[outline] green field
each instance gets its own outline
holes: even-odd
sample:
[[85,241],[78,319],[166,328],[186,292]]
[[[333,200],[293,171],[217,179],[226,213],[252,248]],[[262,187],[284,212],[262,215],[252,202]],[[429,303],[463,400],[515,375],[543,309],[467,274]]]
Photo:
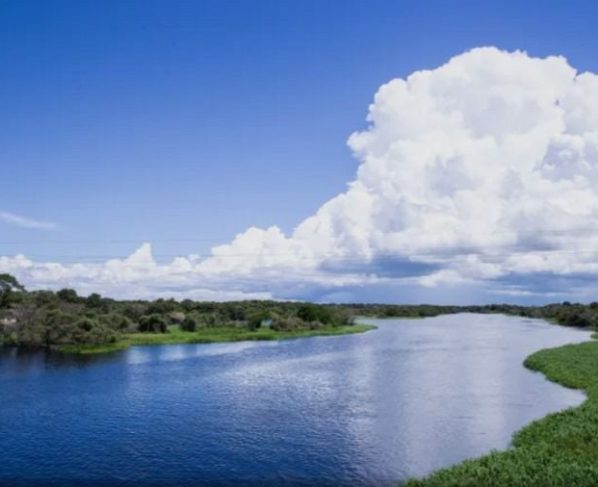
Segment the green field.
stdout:
[[526,359],[525,367],[544,373],[548,379],[570,388],[583,389],[587,394],[587,399],[581,406],[553,414],[534,422],[514,435],[513,448],[502,452],[497,452],[441,470],[422,480],[410,480],[406,485],[410,487],[515,486],[543,486],[581,487],[598,485],[598,342],[594,341],[539,351]]
[[316,329],[309,329],[286,332],[264,328],[252,331],[239,327],[218,327],[202,328],[194,332],[181,331],[178,326],[171,326],[167,333],[132,333],[123,335],[121,339],[114,343],[97,345],[67,345],[61,346],[57,349],[66,353],[93,354],[111,352],[121,350],[130,346],[145,345],[182,344],[228,342],[254,340],[271,340],[288,339],[305,337],[341,335],[366,332],[377,327],[363,324],[334,327],[330,326]]

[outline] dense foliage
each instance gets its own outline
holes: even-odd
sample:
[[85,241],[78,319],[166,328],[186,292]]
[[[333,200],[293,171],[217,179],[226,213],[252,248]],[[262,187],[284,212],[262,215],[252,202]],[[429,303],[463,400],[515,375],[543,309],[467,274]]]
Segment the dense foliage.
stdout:
[[182,336],[180,332],[193,333],[210,328],[217,336],[232,337],[252,337],[245,332],[269,331],[256,333],[256,337],[267,337],[274,332],[286,333],[328,329],[348,326],[353,324],[352,314],[343,308],[292,302],[258,301],[227,302],[223,303],[210,302],[182,301],[160,299],[153,301],[119,301],[92,294],[87,297],[79,296],[73,289],[63,289],[57,292],[45,291],[27,292],[11,275],[0,275],[0,343],[25,347],[45,347],[71,345],[95,345],[115,343],[124,336],[130,337],[135,334],[143,335],[147,343],[147,334],[171,334],[179,341],[191,341],[195,338]]
[[548,319],[564,325],[596,328],[598,324],[598,302],[588,305],[565,303],[536,307],[526,307],[510,305],[462,306],[355,304],[336,304],[320,305],[296,302],[258,301],[221,302],[202,302],[187,300],[160,299],[153,301],[130,300],[120,301],[103,297],[95,293],[86,297],[80,296],[72,289],[27,292],[13,276],[0,273],[0,343],[25,347],[45,347],[71,345],[97,345],[115,343],[125,336],[135,343],[134,334],[171,334],[175,332],[199,333],[207,329],[216,330],[233,329],[224,336],[248,336],[246,332],[262,332],[255,336],[274,336],[272,332],[284,334],[322,330],[352,325],[355,316],[392,317],[426,317],[459,312],[498,313]]

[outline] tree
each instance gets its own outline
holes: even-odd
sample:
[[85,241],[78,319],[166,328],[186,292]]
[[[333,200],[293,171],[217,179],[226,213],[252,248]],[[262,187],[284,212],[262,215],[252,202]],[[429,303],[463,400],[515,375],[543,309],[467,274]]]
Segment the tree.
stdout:
[[107,325],[116,330],[124,331],[132,328],[133,322],[126,316],[121,314],[115,313],[110,313],[112,314],[102,315],[103,320]]
[[92,293],[87,297],[86,302],[87,306],[93,308],[98,308],[102,306],[103,302],[103,298],[97,293]]
[[18,281],[15,277],[9,274],[0,274],[0,308],[5,308],[9,307],[11,303],[14,296],[15,291],[21,292],[25,291],[25,289]]
[[13,318],[15,319],[15,324],[12,330],[6,330],[11,332],[8,342],[18,346],[33,347],[42,346],[44,337],[43,320],[45,317],[46,310],[38,306],[36,302],[29,301],[29,302],[20,303],[11,310]]
[[195,305],[195,302],[189,299],[186,299],[181,302],[182,309],[183,308],[186,312],[190,312],[194,309]]
[[177,311],[179,305],[172,299],[165,300],[161,298],[149,304],[148,313],[155,314],[165,314],[170,312]]
[[333,315],[330,309],[325,307],[312,304],[304,304],[298,309],[297,316],[302,320],[306,322],[319,322],[323,324],[330,324],[333,320]]
[[60,305],[59,300],[55,293],[48,291],[36,291],[30,294],[30,296],[35,303],[39,307],[57,307]]
[[252,331],[254,331],[261,327],[263,321],[271,320],[270,312],[263,310],[249,314],[247,321],[248,328]]
[[158,314],[152,314],[141,317],[138,328],[140,332],[161,333],[167,333],[167,323],[166,319],[162,316]]
[[197,327],[197,323],[195,319],[192,317],[188,316],[181,322],[180,326],[181,330],[185,331],[192,332],[196,331]]
[[79,297],[74,289],[68,289],[64,288],[57,292],[57,295],[62,301],[70,303],[76,303],[79,301]]

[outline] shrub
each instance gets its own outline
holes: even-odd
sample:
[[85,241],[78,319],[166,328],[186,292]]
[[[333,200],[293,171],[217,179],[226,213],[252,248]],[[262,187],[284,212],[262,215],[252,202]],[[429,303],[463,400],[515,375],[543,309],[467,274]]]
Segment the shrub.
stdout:
[[154,314],[143,316],[140,319],[138,328],[140,332],[161,333],[167,333],[167,321],[162,315]]
[[180,326],[181,330],[189,332],[193,332],[196,331],[197,327],[197,323],[195,319],[192,317],[188,316],[181,322]]
[[297,312],[297,316],[302,320],[306,322],[316,322],[318,321],[324,324],[331,324],[334,318],[333,313],[331,309],[320,305],[309,304],[301,305]]

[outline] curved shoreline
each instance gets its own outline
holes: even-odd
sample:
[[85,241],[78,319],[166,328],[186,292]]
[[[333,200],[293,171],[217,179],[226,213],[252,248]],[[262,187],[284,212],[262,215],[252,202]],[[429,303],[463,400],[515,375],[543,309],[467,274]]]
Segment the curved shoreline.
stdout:
[[514,486],[598,486],[598,341],[593,340],[585,342],[540,350],[527,357],[524,362],[525,368],[543,373],[547,379],[565,387],[583,390],[587,397],[581,405],[550,414],[527,425],[513,435],[512,447],[503,451],[494,451],[479,458],[469,459],[450,467],[443,468],[422,479],[409,479],[404,485],[409,487]]
[[337,327],[327,327],[310,330],[301,330],[286,332],[267,329],[260,329],[253,331],[229,327],[204,328],[194,332],[185,332],[177,330],[166,333],[134,333],[128,334],[114,343],[94,345],[64,345],[57,348],[60,352],[72,354],[86,354],[86,355],[107,353],[124,350],[132,346],[161,345],[194,344],[221,343],[244,341],[261,341],[282,340],[323,336],[335,336],[362,333],[375,329],[375,325],[361,324]]

